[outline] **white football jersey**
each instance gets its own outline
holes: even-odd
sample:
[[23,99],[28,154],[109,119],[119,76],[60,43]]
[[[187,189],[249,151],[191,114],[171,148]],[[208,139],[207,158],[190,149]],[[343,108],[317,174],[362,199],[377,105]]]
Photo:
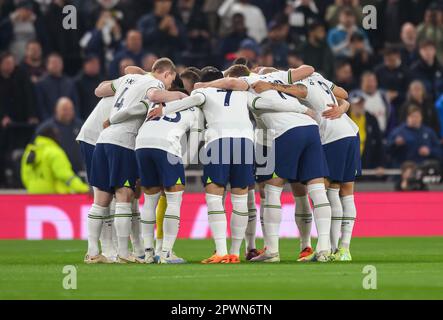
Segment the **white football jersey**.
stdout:
[[328,104],[337,104],[337,101],[333,93],[334,84],[318,73],[313,73],[311,76],[297,82],[306,86],[308,90],[307,98],[301,99],[302,103],[317,112],[318,119],[317,119],[320,125],[320,133],[322,144],[325,144],[333,142],[343,138],[356,136],[358,129],[357,125],[344,113],[339,119],[330,120],[321,116],[322,112],[330,108]]
[[[302,126],[317,125],[317,123],[312,118],[305,114],[294,112],[272,112],[256,110],[252,109],[257,121],[263,123],[269,131],[270,130],[273,134],[273,139],[277,138],[285,132],[293,128]],[[260,80],[275,83],[279,83],[288,84],[288,80],[290,80],[289,73],[283,71],[275,72],[265,75],[253,75],[246,77],[241,77],[250,85]],[[297,98],[279,92],[275,90],[268,90],[258,94],[251,88],[250,91],[259,97],[276,101],[279,99],[286,102],[290,101],[295,105],[301,105]],[[272,141],[266,141],[260,140],[255,142],[257,143],[269,146]],[[261,134],[256,134],[256,138],[260,139]]]
[[101,133],[97,143],[106,143],[118,145],[130,149],[134,149],[136,136],[145,119],[148,108],[146,104],[146,95],[148,90],[153,88],[164,89],[163,83],[149,74],[143,75],[134,74],[136,75],[127,75],[115,80],[112,84],[115,89],[114,106],[111,112],[110,119],[111,125]]
[[183,111],[165,115],[165,116],[144,122],[139,131],[136,140],[136,145],[135,149],[150,148],[160,149],[182,158],[185,150],[182,150],[182,139],[188,131],[195,132],[201,132],[204,128],[204,116],[202,111],[198,107],[193,107]]
[[103,124],[110,116],[111,111],[114,104],[114,97],[106,97],[101,99],[86,120],[83,125],[76,139],[78,141],[82,141],[92,145],[95,145],[100,134],[103,130]]
[[204,102],[201,106],[207,123],[207,127],[205,131],[205,142],[206,144],[217,139],[229,137],[238,138],[246,138],[254,141],[253,127],[249,117],[248,104],[249,93],[240,91],[225,90],[213,88],[203,88],[192,91],[191,95],[202,94],[205,98]]

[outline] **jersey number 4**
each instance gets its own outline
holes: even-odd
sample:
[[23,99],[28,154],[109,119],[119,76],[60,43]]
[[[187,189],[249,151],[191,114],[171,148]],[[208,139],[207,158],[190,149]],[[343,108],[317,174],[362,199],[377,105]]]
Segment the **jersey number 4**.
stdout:
[[130,88],[126,87],[125,88],[118,97],[115,103],[114,107],[118,109],[120,109],[123,105],[124,99],[124,95],[127,91]]

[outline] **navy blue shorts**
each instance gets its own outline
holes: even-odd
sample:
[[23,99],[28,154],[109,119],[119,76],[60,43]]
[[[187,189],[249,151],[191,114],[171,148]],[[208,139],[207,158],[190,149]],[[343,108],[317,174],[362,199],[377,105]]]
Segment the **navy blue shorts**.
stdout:
[[86,172],[88,180],[89,182],[91,178],[92,163],[93,155],[95,148],[95,146],[90,144],[83,141],[79,141],[80,149],[86,168]]
[[244,188],[254,184],[254,149],[252,140],[244,138],[222,138],[210,142],[205,148],[204,159],[202,160],[204,167],[202,181],[204,185],[214,183],[218,185],[225,186],[229,183],[232,188]]
[[93,156],[91,175],[91,185],[103,191],[109,192],[113,192],[116,188],[127,187],[134,189],[138,175],[137,168],[137,163],[134,151],[114,144],[100,143],[96,145]]
[[359,136],[358,135],[354,137],[348,137],[326,144],[323,146],[329,170],[329,180],[333,182],[353,182],[357,176],[361,175],[360,142]]
[[185,184],[185,173],[181,158],[174,155],[163,150],[154,148],[144,148],[136,150],[136,157],[141,180],[141,186],[146,187],[157,187],[162,186],[166,188],[179,184]]
[[286,179],[290,182],[300,182],[304,183],[313,179],[327,177],[329,173],[325,157],[321,143],[318,126],[311,125],[309,126],[296,127],[287,131],[274,140],[275,156],[275,170],[273,175],[269,178],[277,176]]

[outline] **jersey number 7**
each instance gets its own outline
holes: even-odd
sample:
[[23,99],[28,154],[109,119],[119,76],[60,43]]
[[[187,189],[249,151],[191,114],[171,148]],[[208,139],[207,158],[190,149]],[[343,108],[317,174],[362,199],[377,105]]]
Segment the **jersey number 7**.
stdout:
[[217,92],[224,92],[226,93],[224,102],[224,106],[230,106],[230,101],[231,95],[233,90],[218,89]]

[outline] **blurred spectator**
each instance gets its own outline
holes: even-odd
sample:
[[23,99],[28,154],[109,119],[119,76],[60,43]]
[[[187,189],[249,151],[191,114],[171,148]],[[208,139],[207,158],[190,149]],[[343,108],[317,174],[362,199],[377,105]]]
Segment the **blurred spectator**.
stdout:
[[443,69],[437,60],[436,55],[436,47],[434,43],[430,41],[425,41],[420,43],[420,47],[419,51],[420,59],[414,63],[411,67],[411,72],[413,79],[418,79],[422,81],[425,85],[427,91],[429,92],[435,97],[442,93],[443,93]]
[[246,39],[254,40],[247,35],[247,30],[245,26],[244,16],[240,13],[237,13],[232,16],[232,31],[227,35],[221,39],[219,45],[220,61],[220,65],[226,65],[230,63],[235,58],[235,54],[239,48],[242,41]]
[[153,64],[158,58],[159,57],[154,54],[151,53],[145,54],[142,60],[142,68],[147,72],[151,72]]
[[[440,125],[440,131],[438,135],[441,137],[443,137],[443,93],[437,100],[435,103],[435,105],[438,115],[438,117]],[[443,139],[442,142],[443,144]]]
[[312,0],[293,0],[288,2],[288,6],[286,12],[289,18],[289,24],[291,28],[291,39],[296,42],[304,42],[306,39],[309,24],[314,22],[320,20],[319,11],[314,1]]
[[27,146],[21,160],[21,175],[22,181],[28,193],[33,194],[57,194],[84,193],[88,192],[89,188],[73,171],[71,164],[66,154],[59,144],[59,131],[54,127],[45,127],[37,136],[34,141]]
[[272,66],[283,69],[287,67],[287,58],[289,49],[286,40],[288,36],[289,29],[289,25],[285,22],[281,21],[271,21],[269,25],[269,30],[267,39],[263,40],[262,47],[267,49],[272,55],[273,59]]
[[253,65],[255,65],[259,54],[260,48],[254,40],[250,39],[246,39],[241,42],[239,49],[236,54],[234,58],[244,58],[248,61]]
[[362,21],[362,13],[363,11],[359,0],[335,0],[335,3],[329,6],[328,6],[325,17],[326,21],[330,27],[335,27],[339,22],[339,16],[341,11],[345,6],[351,9],[356,17],[357,17],[357,21]]
[[378,34],[382,36],[383,41],[390,43],[398,43],[400,39],[401,29],[402,25],[407,21],[409,21],[409,17],[411,12],[410,1],[390,0],[383,0],[381,6],[377,6],[380,11],[379,15],[381,19],[380,24],[380,31]]
[[100,59],[96,56],[91,55],[86,57],[83,63],[83,67],[81,72],[77,76],[74,81],[77,89],[79,101],[78,109],[80,118],[84,120],[87,118],[98,102],[100,100],[95,96],[94,91],[95,89],[104,79],[101,74],[100,65]]
[[125,58],[121,60],[119,66],[119,73],[117,77],[121,77],[125,75],[125,71],[126,67],[130,66],[134,66],[135,65],[135,61],[133,59],[129,58]]
[[211,63],[211,53],[212,49],[211,45],[208,20],[201,10],[201,5],[199,0],[178,0],[178,11],[185,28],[187,37],[186,48],[182,55],[183,60],[182,62],[186,65],[194,65],[199,67],[203,67]]
[[423,124],[433,129],[438,136],[440,136],[440,123],[437,111],[434,105],[433,100],[428,97],[424,86],[422,82],[418,80],[414,80],[409,86],[409,89],[407,93],[407,99],[400,109],[399,112],[399,118],[402,123],[406,120],[408,111],[411,106],[417,106],[421,111],[423,119]]
[[396,47],[392,46],[385,49],[383,55],[383,64],[378,65],[375,69],[375,73],[380,87],[386,91],[389,99],[395,107],[399,107],[405,98],[405,94],[409,81],[409,72],[403,63],[402,65],[400,50]]
[[368,70],[372,70],[373,64],[371,57],[371,53],[366,47],[366,41],[362,34],[358,33],[353,33],[350,39],[349,45],[350,51],[349,61],[350,61],[353,71],[353,73],[356,78],[360,78],[363,72]]
[[21,69],[26,72],[30,79],[34,84],[38,82],[46,72],[45,67],[43,60],[41,44],[37,41],[33,40],[26,45],[25,57],[20,64]]
[[373,72],[367,71],[362,75],[361,80],[361,85],[360,90],[357,90],[356,93],[363,96],[365,100],[365,110],[372,114],[377,120],[380,128],[381,132],[385,133],[389,129],[391,125],[391,120],[393,115],[393,111],[386,92],[378,88],[378,82],[376,76]]
[[77,14],[77,29],[67,29],[63,28],[63,20],[67,16],[63,12],[64,7],[73,3],[73,0],[53,0],[50,4],[43,17],[47,33],[48,42],[48,46],[43,45],[43,48],[49,48],[45,51],[52,52],[58,52],[65,63],[65,73],[70,76],[75,76],[81,68],[82,62],[80,46],[80,42],[82,31],[82,16]]
[[266,37],[267,33],[266,20],[260,8],[254,5],[250,4],[250,0],[225,0],[221,6],[218,11],[218,15],[222,18],[222,25],[221,30],[229,30],[232,17],[235,13],[240,13],[244,16],[246,28],[249,36],[254,39],[257,43],[261,43]]
[[312,66],[320,73],[327,78],[331,78],[333,74],[333,65],[334,57],[330,49],[325,40],[326,38],[326,32],[325,28],[323,24],[318,22],[314,22],[309,25],[308,29],[308,33],[307,40],[300,49],[303,60],[306,64]]
[[260,8],[265,17],[267,22],[269,22],[274,19],[284,11],[287,5],[288,1],[286,0],[251,0],[251,4],[256,6]]
[[418,60],[417,39],[417,34],[416,27],[411,23],[407,22],[402,26],[401,35],[401,41],[403,46],[401,49],[401,56],[402,62],[405,66],[409,66],[417,60]]
[[60,135],[59,138],[59,144],[66,153],[72,165],[73,170],[77,173],[84,168],[79,145],[75,140],[82,126],[82,121],[77,118],[76,117],[74,106],[72,100],[66,97],[61,97],[57,102],[53,117],[45,121],[37,128],[36,133],[37,136],[47,128],[49,127],[56,128]]
[[181,57],[180,53],[186,46],[186,38],[185,29],[181,21],[171,13],[172,0],[155,0],[153,12],[142,16],[137,23],[137,27],[143,35],[143,39],[144,47],[158,56],[164,56],[169,57],[176,62],[180,62]]
[[74,102],[75,106],[78,106],[78,97],[76,87],[72,79],[63,73],[64,65],[62,57],[56,53],[52,53],[47,58],[46,65],[47,73],[36,85],[37,107],[37,112],[40,120],[45,120],[51,117],[54,111],[54,108],[58,99],[63,96],[68,97]]
[[431,41],[436,44],[437,54],[440,63],[443,63],[443,5],[436,2],[433,2],[427,9],[424,16],[424,20],[417,28],[417,38],[419,43],[426,40]]
[[340,60],[335,63],[334,82],[335,84],[343,88],[349,92],[357,88],[357,86],[354,78],[351,64],[348,61],[344,60]]
[[119,76],[119,66],[122,59],[128,58],[132,59],[137,66],[141,66],[142,59],[145,54],[143,50],[143,40],[141,32],[135,30],[131,30],[127,32],[125,44],[120,50],[118,50],[114,56],[114,58],[109,67],[109,76],[112,80]]
[[357,94],[350,98],[351,107],[350,105],[349,115],[359,128],[360,146],[360,150],[362,162],[362,168],[367,169],[379,169],[383,167],[384,163],[384,157],[382,139],[382,135],[376,118],[364,109],[365,101],[363,96]]
[[401,166],[401,178],[397,183],[395,187],[395,191],[424,191],[428,190],[427,186],[423,183],[421,179],[417,179],[416,175],[417,169],[417,164],[412,161],[405,161]]
[[355,34],[359,34],[363,38],[364,46],[363,50],[368,53],[372,53],[372,49],[365,32],[357,26],[356,17],[353,10],[345,6],[341,11],[339,17],[339,22],[338,26],[330,30],[328,34],[328,43],[333,52],[335,56],[342,57],[352,57],[351,37]]
[[122,38],[122,32],[118,20],[111,11],[106,10],[101,12],[100,16],[96,23],[95,28],[85,33],[81,39],[80,44],[84,49],[86,54],[93,54],[99,57],[101,62],[103,62],[102,68],[105,62],[110,60],[113,51],[117,49]]
[[22,123],[35,124],[39,122],[36,116],[35,104],[31,81],[27,76],[20,68],[16,67],[16,62],[14,56],[10,53],[7,52],[0,55],[0,110],[1,128],[5,129],[15,123]]
[[32,40],[38,40],[44,43],[46,39],[45,28],[39,16],[34,13],[32,1],[23,0],[25,1],[17,2],[15,9],[9,16],[0,21],[0,50],[9,50],[15,57],[17,61],[21,61],[24,56],[27,43]]
[[439,142],[436,134],[431,128],[422,124],[423,117],[420,108],[412,105],[408,110],[406,122],[393,129],[388,138],[387,145],[391,158],[391,163],[393,167],[399,167],[406,161],[413,161],[418,164],[419,164],[428,159],[440,160],[441,156],[441,152]]
[[290,50],[287,57],[288,64],[288,68],[297,68],[304,64],[303,58],[301,54],[298,51],[294,50]]

